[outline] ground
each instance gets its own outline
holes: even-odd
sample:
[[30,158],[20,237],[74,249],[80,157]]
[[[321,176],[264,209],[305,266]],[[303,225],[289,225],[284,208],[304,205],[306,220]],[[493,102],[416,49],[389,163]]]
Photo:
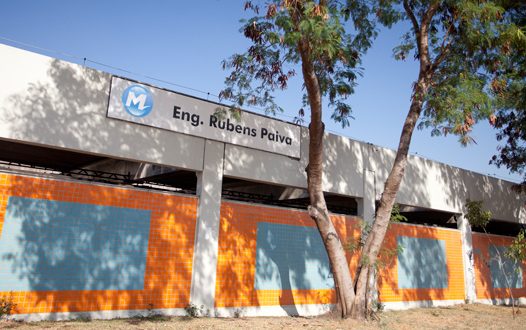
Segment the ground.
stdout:
[[37,329],[41,328],[52,329],[98,329],[102,328],[123,329],[260,329],[353,329],[416,329],[420,328],[431,329],[526,329],[526,309],[514,318],[510,307],[475,304],[440,308],[427,308],[398,311],[384,312],[379,315],[379,320],[364,323],[351,320],[343,320],[327,316],[310,318],[296,317],[262,318],[234,318],[226,319],[177,317],[173,318],[156,317],[146,318],[122,319],[105,321],[95,320],[86,320],[51,322],[38,322],[30,323],[7,321],[0,321],[0,329]]

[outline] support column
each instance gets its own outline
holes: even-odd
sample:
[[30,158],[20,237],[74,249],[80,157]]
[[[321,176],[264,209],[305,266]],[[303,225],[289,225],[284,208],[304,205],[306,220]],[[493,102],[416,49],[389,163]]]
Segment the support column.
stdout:
[[363,179],[363,197],[358,203],[358,214],[366,223],[371,224],[373,223],[375,215],[375,198],[376,200],[374,182],[375,184],[375,172],[364,168]]
[[467,303],[473,303],[476,299],[475,279],[474,266],[474,260],[472,242],[472,234],[471,227],[467,219],[462,214],[457,216],[457,227],[461,233],[462,248],[463,260],[464,271],[465,293],[465,298]]
[[220,216],[221,198],[223,171],[224,143],[216,142],[207,140],[205,144],[203,172],[197,174],[197,185],[196,192],[199,198],[194,248],[192,275],[191,295],[190,299],[191,303],[197,306],[204,306],[204,311],[213,311],[214,306],[218,249],[218,240]]
[[[358,202],[358,215],[371,227],[375,219],[375,203],[376,199],[375,186],[375,172],[371,170],[364,166],[363,175],[363,196],[362,200]],[[374,271],[375,274],[371,274],[368,278],[369,287],[371,288],[368,295],[367,299],[371,302],[377,302],[379,297],[377,284],[376,282],[376,271]]]

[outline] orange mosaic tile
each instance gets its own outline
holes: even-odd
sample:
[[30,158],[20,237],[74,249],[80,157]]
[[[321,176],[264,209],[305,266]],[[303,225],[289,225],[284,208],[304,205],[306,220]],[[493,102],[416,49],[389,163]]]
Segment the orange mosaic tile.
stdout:
[[[334,289],[316,290],[255,290],[257,225],[261,222],[310,227],[315,227],[315,224],[305,211],[288,209],[231,202],[222,202],[221,214],[215,303],[217,307],[234,307],[305,304],[319,304],[334,303],[336,299]],[[343,242],[350,238],[358,238],[358,222],[357,218],[346,216],[333,215],[332,219]],[[348,255],[351,269],[356,267],[357,260]]]
[[494,288],[491,276],[492,276],[490,266],[490,246],[504,247],[505,248],[511,244],[513,240],[513,237],[509,237],[496,235],[490,235],[482,233],[473,233],[472,238],[473,243],[475,274],[475,283],[477,299],[506,299],[511,297],[512,294],[514,298],[526,297],[526,262],[523,262],[521,266],[522,274],[522,288],[508,288],[507,286],[498,288]]
[[385,267],[380,269],[378,277],[379,295],[381,302],[416,301],[443,300],[463,300],[465,295],[464,274],[463,267],[462,248],[460,232],[456,230],[422,226],[405,224],[391,224],[387,232],[384,244],[385,248],[389,250],[395,250],[397,247],[397,237],[401,236],[439,240],[443,240],[445,244],[445,250],[447,274],[447,287],[443,288],[399,288],[398,281],[399,277],[398,270],[398,257],[395,255],[386,260]]
[[[0,234],[2,231],[7,204],[10,196],[58,201],[147,210],[151,212],[149,234],[143,290],[111,290],[0,292],[0,296],[12,295],[16,307],[14,313],[22,314],[29,313],[74,312],[112,310],[127,310],[157,308],[183,308],[189,303],[197,205],[197,198],[133,189],[112,187],[96,184],[62,181],[50,179],[0,173]],[[38,274],[25,274],[29,276],[38,276]]]

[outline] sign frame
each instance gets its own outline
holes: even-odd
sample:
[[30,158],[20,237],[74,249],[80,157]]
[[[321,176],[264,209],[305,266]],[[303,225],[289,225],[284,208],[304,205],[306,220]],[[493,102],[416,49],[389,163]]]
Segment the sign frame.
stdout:
[[[231,107],[227,105],[174,91],[116,75],[112,75],[110,79],[110,86],[106,117],[183,134],[273,153],[299,159],[301,154],[301,130],[302,126],[249,111],[242,110],[239,118],[232,116]],[[146,114],[140,115],[144,107]],[[146,94],[133,94],[142,92]]]

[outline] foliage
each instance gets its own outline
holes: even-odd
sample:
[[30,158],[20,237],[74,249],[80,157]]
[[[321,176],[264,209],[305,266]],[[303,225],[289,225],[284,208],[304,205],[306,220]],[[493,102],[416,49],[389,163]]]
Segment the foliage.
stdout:
[[0,319],[9,315],[12,313],[16,306],[16,305],[13,300],[13,296],[12,291],[8,297],[4,296],[0,297]]
[[407,222],[408,219],[405,216],[400,213],[400,205],[398,204],[394,204],[392,209],[391,212],[390,222],[392,223]]
[[510,41],[504,42],[502,46],[507,55],[493,67],[488,69],[494,78],[491,85],[493,94],[497,101],[497,110],[492,124],[498,130],[497,140],[505,143],[499,146],[499,152],[491,158],[491,162],[499,167],[504,166],[512,172],[525,176],[522,184],[516,187],[519,192],[526,193],[526,73],[526,2],[518,1],[502,0],[502,6],[507,9],[506,18],[517,25],[516,31],[510,31],[515,37]]
[[[223,63],[223,68],[232,70],[225,82],[227,87],[219,93],[221,98],[233,101],[232,108],[236,109],[247,105],[264,107],[267,112],[273,114],[283,110],[275,102],[274,91],[287,89],[289,79],[296,75],[296,68],[302,59],[298,46],[301,41],[308,45],[310,58],[314,65],[321,95],[327,97],[328,103],[332,111],[332,119],[348,127],[351,116],[351,108],[345,101],[354,91],[357,77],[361,72],[359,67],[361,55],[371,46],[371,40],[376,34],[370,10],[365,1],[313,1],[271,0],[262,8],[250,1],[246,2],[245,9],[253,11],[255,16],[243,22],[242,32],[252,43],[247,52],[234,55]],[[308,106],[308,98],[305,93],[302,98],[304,106]],[[304,117],[304,109],[299,110],[299,118]]]
[[[425,17],[434,2],[438,6],[429,24],[428,54],[430,59],[427,70],[433,73],[429,77],[429,87],[424,96],[423,110],[419,128],[430,127],[432,136],[453,134],[458,135],[463,146],[475,140],[470,135],[473,125],[480,120],[490,118],[493,113],[496,101],[493,96],[491,85],[493,77],[488,71],[489,67],[496,65],[507,58],[507,53],[502,49],[502,45],[516,39],[517,27],[509,22],[502,7],[494,1],[457,0],[435,1],[390,1],[378,0],[378,6],[388,3],[388,9],[381,12],[380,19],[388,26],[398,19],[404,18],[412,22],[413,28],[402,36],[402,43],[394,49],[395,59],[404,60],[412,56],[419,60],[423,52],[415,35],[421,26],[416,18]],[[406,6],[412,14],[405,14],[401,8]]]
[[[372,228],[371,224],[361,219],[359,223],[361,229],[359,238],[356,240],[351,237],[347,239],[344,246],[345,250],[352,254],[361,253],[364,246],[366,237],[370,232]],[[398,245],[394,248],[388,248],[384,246],[380,249],[378,257],[374,263],[374,267],[376,270],[383,269],[390,265],[393,262],[393,258],[403,251],[403,246]],[[398,223],[402,221],[407,221],[407,218],[399,213],[399,205],[395,204],[393,215],[391,219],[391,223]],[[363,265],[369,265],[368,260],[362,260]]]
[[[502,46],[516,38],[517,27],[510,23],[503,8],[493,1],[463,0],[423,0],[419,1],[399,0],[318,0],[268,0],[260,16],[260,7],[248,1],[244,7],[253,11],[256,16],[244,22],[242,31],[252,44],[246,53],[235,55],[223,63],[224,68],[232,70],[220,96],[233,102],[232,108],[237,109],[247,104],[261,106],[271,113],[282,110],[275,102],[274,92],[287,87],[299,63],[303,74],[303,104],[310,107],[311,113],[309,149],[309,163],[306,169],[310,202],[309,213],[327,237],[338,236],[332,232],[322,191],[323,143],[322,103],[326,101],[331,109],[333,119],[346,127],[351,117],[351,108],[345,101],[353,93],[357,77],[360,73],[360,57],[370,46],[370,42],[376,34],[374,17],[389,27],[400,20],[408,20],[412,28],[403,36],[401,45],[395,49],[395,58],[402,60],[411,55],[419,61],[420,67],[418,78],[414,85],[410,109],[404,124],[394,164],[385,184],[375,222],[371,228],[363,227],[360,243],[349,246],[355,249],[360,248],[362,253],[353,292],[349,284],[350,274],[334,276],[340,281],[338,293],[342,314],[360,318],[366,315],[368,279],[372,265],[376,265],[388,223],[391,219],[402,220],[399,210],[391,213],[404,172],[413,131],[417,122],[421,120],[420,127],[431,127],[433,135],[458,134],[463,145],[475,140],[470,137],[472,126],[479,120],[491,117],[496,98],[491,94],[491,75],[487,74],[490,64],[494,64],[507,55]],[[339,263],[346,263],[338,240],[326,240],[326,245],[331,251]],[[347,271],[347,267],[339,267],[342,273]],[[298,116],[303,117],[304,112],[301,108]]]
[[190,303],[184,308],[186,313],[188,317],[195,318],[199,317],[199,316],[203,315],[204,311],[204,305],[198,306],[194,304]]
[[476,227],[485,228],[491,219],[492,215],[490,211],[483,209],[483,200],[478,201],[474,201],[466,200],[466,217],[471,226]]
[[522,262],[526,261],[526,231],[522,228],[516,237],[515,237],[513,242],[508,248],[505,254],[506,256],[520,265]]

